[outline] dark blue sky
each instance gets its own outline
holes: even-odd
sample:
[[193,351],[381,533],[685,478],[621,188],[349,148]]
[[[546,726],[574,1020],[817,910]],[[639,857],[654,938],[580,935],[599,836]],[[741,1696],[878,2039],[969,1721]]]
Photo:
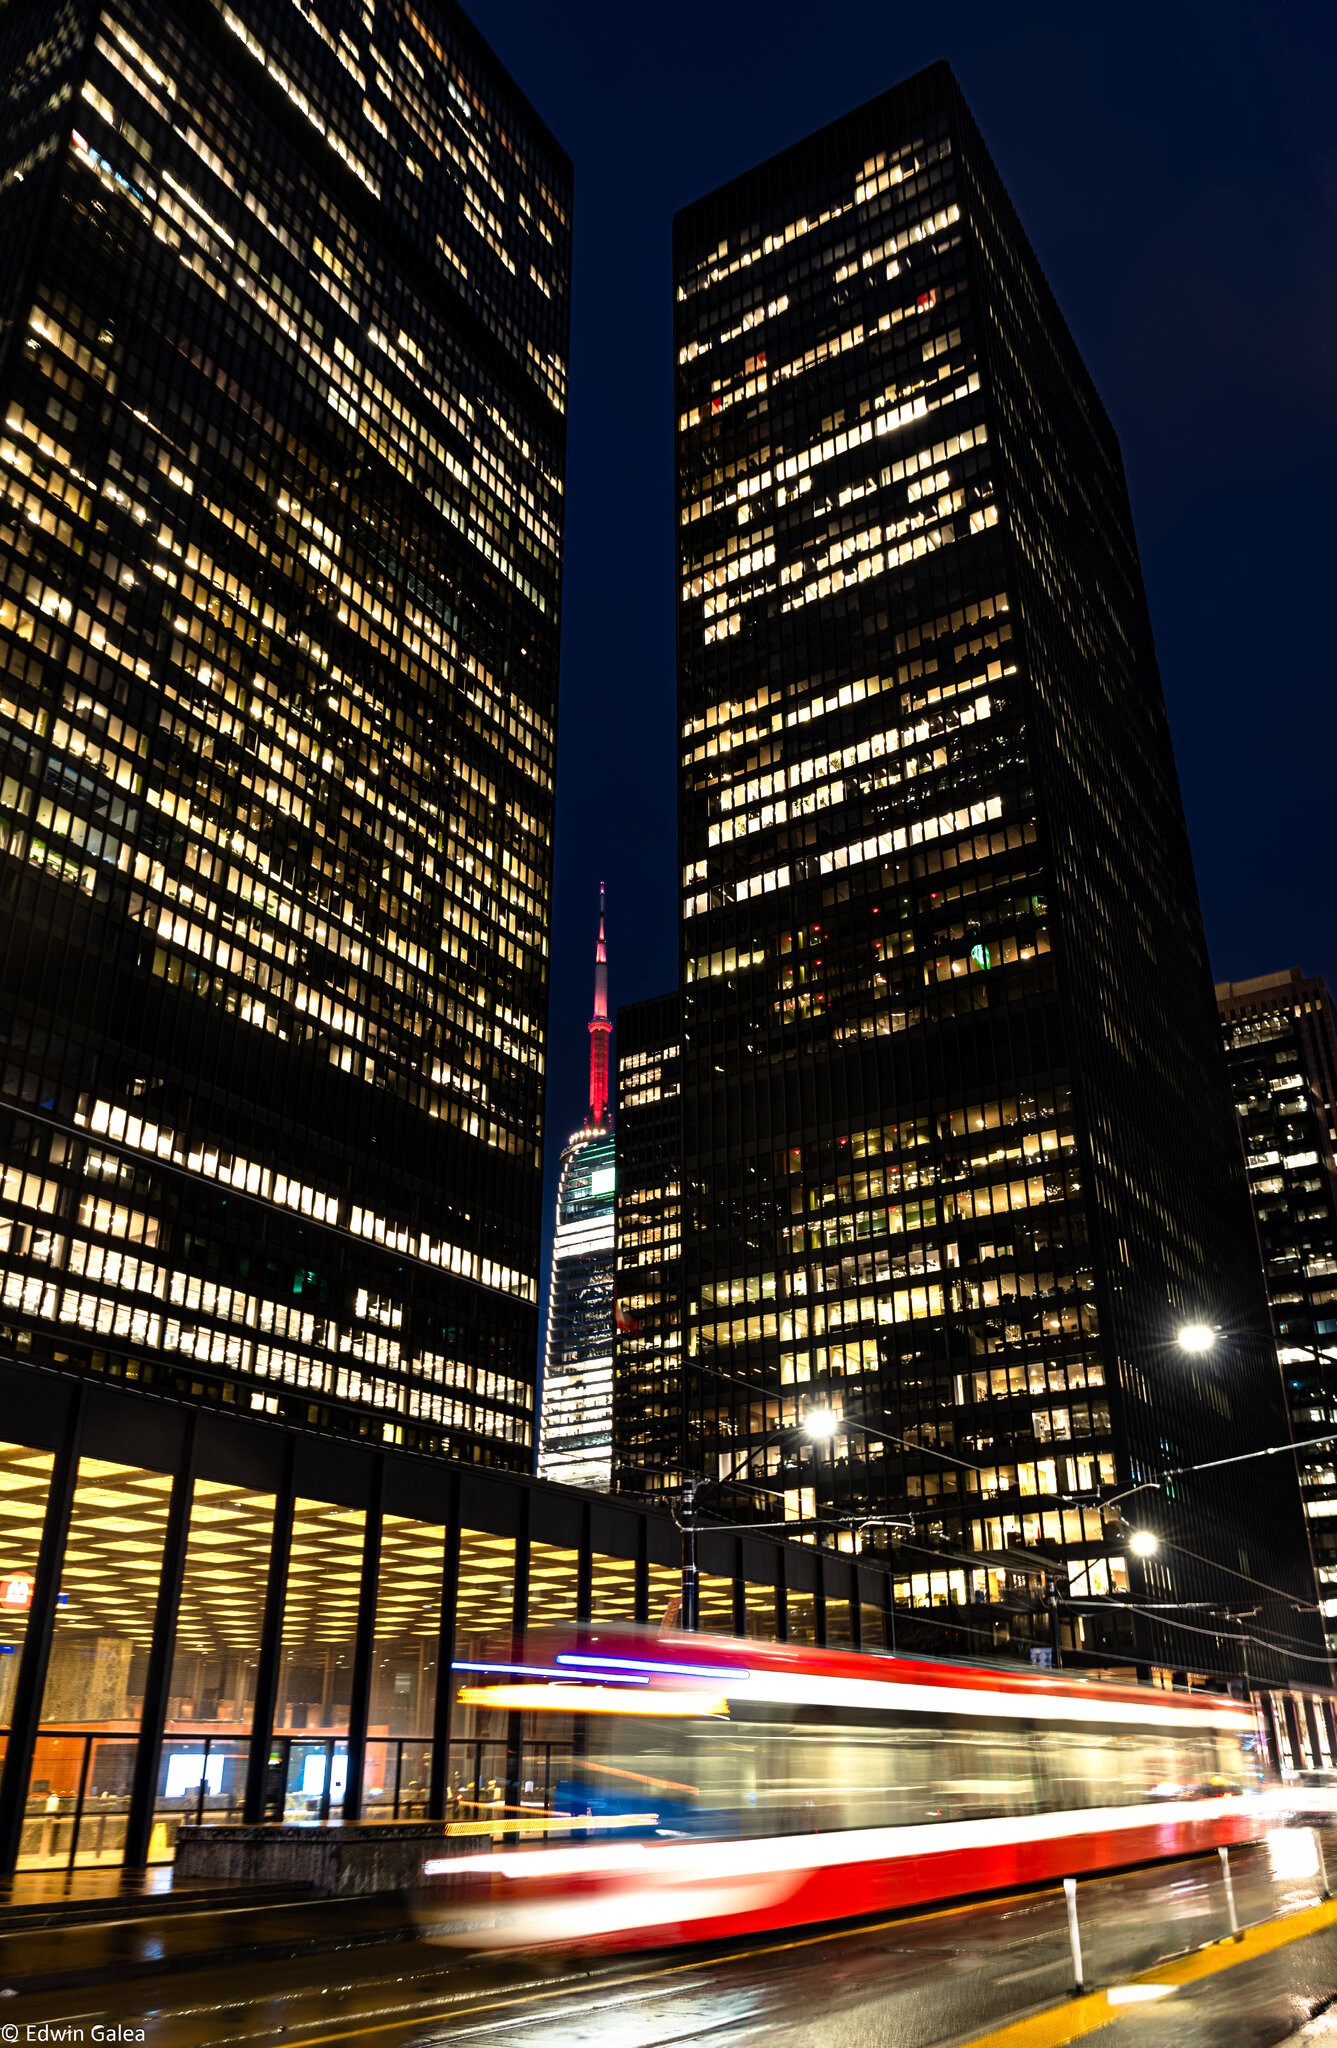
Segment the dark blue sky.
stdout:
[[575,271],[549,1107],[551,1192],[562,1137],[583,1115],[597,886],[608,880],[612,1003],[654,994],[676,983],[670,229],[676,208],[942,55],[952,61],[1122,440],[1216,975],[1235,979],[1293,963],[1337,980],[1337,891],[1333,884],[1337,547],[1337,13],[1328,0],[1136,0],[1120,5],[944,0],[918,6],[693,0],[637,10],[593,0],[465,0],[471,14],[576,161]]

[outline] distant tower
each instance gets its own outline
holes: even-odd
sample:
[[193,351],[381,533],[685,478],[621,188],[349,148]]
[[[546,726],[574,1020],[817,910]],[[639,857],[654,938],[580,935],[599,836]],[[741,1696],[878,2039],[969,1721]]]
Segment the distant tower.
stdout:
[[559,1185],[541,1399],[537,1469],[541,1478],[605,1491],[611,1487],[614,1302],[614,1140],[609,1105],[609,1037],[605,893],[601,883],[593,1016],[589,1022],[590,1044],[589,1102],[586,1121],[564,1146]]
[[601,882],[599,931],[596,949],[594,1012],[588,1027],[590,1035],[590,1079],[588,1125],[602,1129],[607,1124],[609,1097],[609,1042],[612,1026],[608,1016],[607,955],[605,932],[605,887]]

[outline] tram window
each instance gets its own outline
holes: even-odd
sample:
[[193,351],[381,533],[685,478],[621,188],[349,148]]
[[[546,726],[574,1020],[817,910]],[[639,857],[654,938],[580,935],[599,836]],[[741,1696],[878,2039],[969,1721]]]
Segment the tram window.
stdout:
[[1145,1803],[1240,1789],[1258,1778],[1237,1739],[1183,1730],[1113,1730],[879,1720],[865,1725],[845,1723],[811,1709],[806,1718],[675,1721],[663,1724],[614,1716],[582,1717],[559,1730],[566,1757],[554,1805],[588,1821],[664,1835],[778,1834],[940,1822]]

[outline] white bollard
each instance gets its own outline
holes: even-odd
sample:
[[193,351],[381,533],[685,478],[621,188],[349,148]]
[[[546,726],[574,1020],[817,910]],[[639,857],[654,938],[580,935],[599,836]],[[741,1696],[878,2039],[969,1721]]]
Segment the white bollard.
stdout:
[[1218,1852],[1222,1869],[1231,1937],[1236,1940],[1242,1940],[1242,1934],[1238,1923],[1232,1877],[1229,1864],[1229,1850],[1227,1846],[1220,1846]]
[[1079,1996],[1085,1992],[1084,1973],[1076,1900],[1076,1880],[1066,1877],[1063,1881],[1066,1904],[1074,1977],[1074,1990]]
[[1332,1893],[1328,1875],[1324,1843],[1321,1829],[1315,1826],[1311,1831],[1316,1854],[1320,1885],[1321,1896],[1325,1899],[1331,1898]]

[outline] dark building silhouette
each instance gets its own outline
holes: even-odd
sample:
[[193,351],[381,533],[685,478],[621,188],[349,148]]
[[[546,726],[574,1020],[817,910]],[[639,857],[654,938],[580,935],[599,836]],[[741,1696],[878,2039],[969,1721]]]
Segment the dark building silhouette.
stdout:
[[[1337,1424],[1337,1040],[1332,995],[1323,979],[1294,970],[1218,985],[1216,991],[1231,1083],[1263,1260],[1278,1356],[1297,1442],[1304,1443]],[[1330,1648],[1337,1644],[1337,1443],[1309,1444],[1299,1455],[1301,1487]]]
[[613,1466],[615,1488],[638,1494],[655,1493],[678,1485],[683,1467],[681,1437],[684,1415],[681,1393],[681,1003],[677,991],[618,1009],[617,1162]]
[[[896,1511],[940,1530],[950,1556],[904,1551],[902,1597],[954,1604],[967,1598],[969,1556],[1040,1544],[1066,1563],[1070,1598],[1091,1602],[1087,1640],[1134,1647],[1106,1595],[1253,1604],[1258,1578],[1300,1597],[1310,1590],[1294,1476],[1267,1459],[1230,1483],[1208,1474],[1136,1509],[1163,1537],[1156,1559],[1129,1558],[1099,1501],[1168,1469],[1283,1439],[1286,1421],[1222,1068],[1200,913],[1121,460],[1114,432],[951,72],[937,65],[691,206],[674,223],[684,1142],[685,1443],[698,1470],[714,1477],[750,1445],[773,1512]],[[805,1407],[831,1405],[846,1426],[818,1460],[793,1433]],[[1150,1656],[1162,1664],[1221,1657],[1165,1620]],[[1195,1317],[1232,1332],[1210,1355],[1186,1356],[1174,1334]],[[1273,1600],[1272,1623],[1315,1647],[1309,1621]]]
[[0,560],[0,1002],[3,1277],[0,1352],[49,1371],[124,1379],[164,1394],[520,1471],[532,1463],[572,169],[533,109],[450,0],[339,10],[339,37],[280,0],[67,0],[55,7],[16,0],[0,25],[4,112],[0,135]]

